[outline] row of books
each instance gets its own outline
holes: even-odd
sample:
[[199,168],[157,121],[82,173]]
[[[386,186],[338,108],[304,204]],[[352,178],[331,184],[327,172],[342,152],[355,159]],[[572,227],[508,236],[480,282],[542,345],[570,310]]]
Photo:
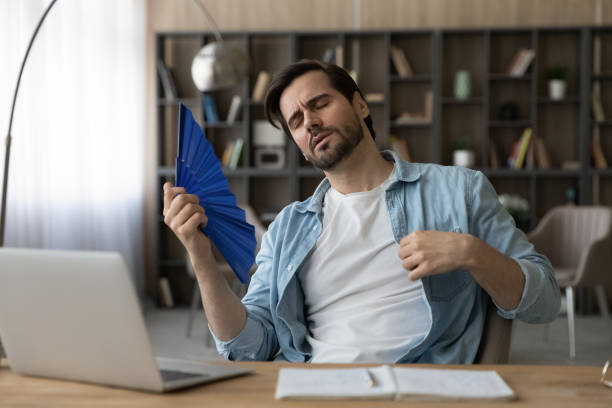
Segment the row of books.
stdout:
[[[547,149],[543,139],[535,136],[531,128],[525,128],[520,139],[515,142],[510,155],[507,160],[507,167],[514,169],[520,169],[525,168],[530,169],[539,168],[546,169],[551,167],[551,164]],[[496,144],[491,140],[489,141],[490,149],[490,168],[499,168],[500,166],[496,149]]]
[[[204,108],[205,118],[207,123],[213,125],[219,123],[220,119],[218,114],[217,107],[214,95],[210,93],[203,93],[202,98],[202,103]],[[237,119],[242,103],[242,98],[238,95],[234,95],[232,98],[225,122],[229,124],[235,123]]]
[[393,122],[395,125],[414,124],[424,124],[431,123],[433,116],[434,101],[433,92],[429,90],[425,92],[424,99],[424,112],[403,112],[399,114],[392,117]]
[[[511,62],[507,72],[510,75],[514,77],[520,77],[524,75],[531,64],[535,57],[535,51],[531,49],[521,48],[516,53]],[[393,45],[391,47],[391,59],[395,70],[398,76],[404,78],[408,78],[413,76],[414,72],[410,63],[403,49]]]
[[221,159],[221,163],[224,168],[231,170],[235,170],[242,162],[242,157],[244,145],[244,139],[238,138],[227,143],[222,155]]

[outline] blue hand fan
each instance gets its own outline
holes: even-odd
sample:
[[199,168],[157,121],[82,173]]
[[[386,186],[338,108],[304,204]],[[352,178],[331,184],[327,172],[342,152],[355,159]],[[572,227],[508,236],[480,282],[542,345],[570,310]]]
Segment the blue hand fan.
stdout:
[[207,225],[202,230],[215,244],[242,283],[247,283],[250,277],[249,271],[254,262],[256,242],[253,226],[246,222],[245,211],[238,207],[234,194],[230,191],[228,182],[223,173],[221,165],[215,154],[212,146],[195,120],[190,110],[181,103],[179,107],[178,152],[176,160],[176,185],[186,188],[187,193],[199,196],[199,204],[204,208],[208,219]]

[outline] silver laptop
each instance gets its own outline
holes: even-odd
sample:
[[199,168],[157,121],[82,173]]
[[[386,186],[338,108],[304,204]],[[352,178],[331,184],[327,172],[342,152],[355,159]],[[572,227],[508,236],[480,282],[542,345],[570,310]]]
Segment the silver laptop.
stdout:
[[0,336],[12,370],[21,374],[47,377],[157,392],[164,392],[245,374],[251,370],[226,365],[202,364],[154,357],[136,293],[125,263],[119,253],[109,252],[68,251],[0,248]]

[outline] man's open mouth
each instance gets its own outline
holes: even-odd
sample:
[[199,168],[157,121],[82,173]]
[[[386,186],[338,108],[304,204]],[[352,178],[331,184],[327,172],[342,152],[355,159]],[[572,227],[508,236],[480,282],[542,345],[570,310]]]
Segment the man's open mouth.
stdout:
[[317,148],[323,144],[327,138],[327,137],[333,133],[332,131],[326,131],[319,133],[313,137],[311,142],[312,150],[316,152]]

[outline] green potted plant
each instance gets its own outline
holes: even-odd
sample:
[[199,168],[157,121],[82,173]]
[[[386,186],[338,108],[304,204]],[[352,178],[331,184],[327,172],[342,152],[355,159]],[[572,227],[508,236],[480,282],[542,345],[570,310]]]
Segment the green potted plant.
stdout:
[[458,166],[466,167],[470,168],[474,166],[475,161],[475,157],[472,143],[470,139],[465,138],[461,139],[457,139],[451,143],[451,147],[453,151],[453,165]]
[[561,100],[565,98],[567,85],[568,69],[567,67],[559,65],[554,65],[549,67],[546,71],[546,77],[548,81],[549,97],[553,100]]
[[528,201],[522,197],[515,194],[501,194],[497,197],[502,205],[513,218],[517,227],[518,227],[524,231],[528,230],[530,214],[530,206]]

